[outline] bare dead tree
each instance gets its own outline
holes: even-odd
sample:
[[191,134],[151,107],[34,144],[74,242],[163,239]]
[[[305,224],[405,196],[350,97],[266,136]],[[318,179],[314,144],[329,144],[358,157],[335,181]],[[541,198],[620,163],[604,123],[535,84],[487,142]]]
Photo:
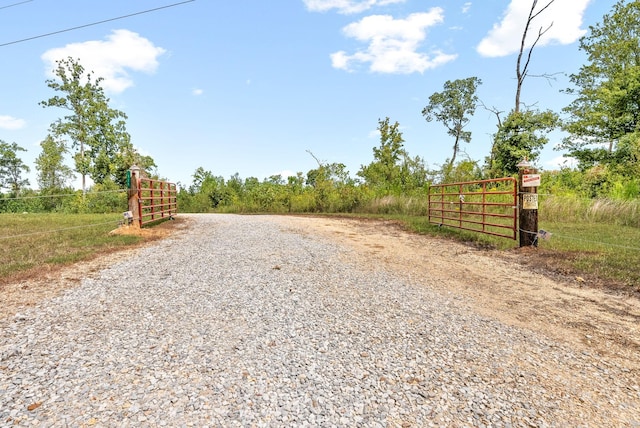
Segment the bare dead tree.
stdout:
[[495,115],[497,119],[497,127],[500,128],[502,124],[501,114],[505,112],[501,110],[494,106],[490,107],[485,104],[482,100],[479,100],[479,105],[489,112]]
[[536,39],[529,49],[525,61],[524,66],[522,66],[523,57],[525,52],[525,45],[528,33],[534,19],[547,9],[556,0],[551,0],[543,7],[537,11],[535,10],[539,0],[533,0],[531,7],[522,37],[519,53],[517,60],[516,75],[517,73],[517,87],[515,101],[515,111],[517,114],[520,110],[520,102],[521,92],[524,81],[528,74],[532,54],[535,47],[545,33],[553,26],[553,22],[548,26],[546,28],[540,27]]
[[318,164],[319,167],[323,167],[323,162],[322,162],[315,156],[311,150],[307,149],[306,152],[309,153]]
[[[501,115],[505,112],[501,110],[494,106],[489,107],[480,99],[479,103],[483,108],[494,115],[495,115],[497,122],[497,127],[499,130],[502,125],[502,119]],[[486,160],[488,165],[492,165],[494,157],[494,149],[495,141],[492,135],[492,145],[491,150],[489,156]]]

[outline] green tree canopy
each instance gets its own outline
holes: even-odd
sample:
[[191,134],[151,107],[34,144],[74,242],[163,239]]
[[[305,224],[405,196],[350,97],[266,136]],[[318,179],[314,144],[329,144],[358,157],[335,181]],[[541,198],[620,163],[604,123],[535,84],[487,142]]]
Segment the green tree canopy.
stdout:
[[464,79],[460,79],[453,81],[445,81],[443,92],[436,92],[429,97],[429,103],[422,111],[422,113],[428,123],[435,119],[446,127],[448,135],[454,137],[453,154],[449,162],[449,167],[453,166],[460,148],[460,142],[470,143],[471,139],[471,132],[463,130],[469,122],[474,113],[477,106],[478,100],[476,93],[477,88],[482,82],[478,77],[471,77]]
[[399,193],[413,190],[425,184],[426,180],[426,169],[423,161],[420,157],[411,158],[404,147],[404,141],[399,123],[390,124],[390,120],[387,116],[384,120],[378,119],[378,129],[380,133],[380,147],[373,147],[374,159],[369,165],[364,166],[356,173],[359,177],[363,178],[366,184],[384,193]]
[[14,142],[10,144],[0,140],[0,188],[6,188],[14,195],[18,195],[21,189],[29,185],[28,179],[23,178],[21,174],[30,172],[29,168],[18,156],[18,152],[26,150]]
[[124,185],[126,171],[132,164],[126,164],[136,157],[136,152],[130,141],[130,137],[126,130],[126,114],[118,110],[109,107],[110,100],[106,96],[101,86],[102,78],[94,78],[91,72],[86,73],[82,65],[76,60],[69,58],[57,61],[55,73],[58,79],[47,80],[47,85],[59,94],[39,103],[44,107],[57,107],[70,111],[68,115],[55,121],[50,127],[51,136],[61,140],[67,139],[71,141],[71,147],[77,151],[73,155],[76,170],[82,177],[82,187],[86,188],[86,177],[89,176],[95,183],[102,183],[108,180],[116,181],[119,185]]
[[399,123],[389,124],[390,120],[388,117],[383,120],[379,119],[377,128],[380,133],[380,147],[373,147],[374,161],[366,166],[362,166],[357,175],[363,178],[367,184],[377,187],[391,187],[398,182],[400,171],[399,161],[406,155],[402,134],[399,130]]
[[512,175],[518,172],[517,164],[525,158],[534,163],[538,159],[541,149],[549,142],[546,133],[557,127],[559,120],[558,115],[551,111],[542,111],[522,110],[518,112],[512,111],[506,118],[494,136],[493,151],[490,162],[490,176],[495,177]]
[[640,2],[636,1],[625,2],[621,0],[614,5],[612,11],[604,16],[602,22],[590,27],[588,34],[580,39],[580,47],[588,56],[587,63],[580,68],[579,72],[570,76],[571,81],[576,87],[565,90],[568,94],[575,95],[574,101],[563,110],[568,114],[568,118],[564,123],[564,128],[570,135],[563,142],[559,149],[566,149],[569,155],[578,159],[581,168],[585,169],[597,164],[617,164],[622,157],[615,152],[621,148],[619,144],[625,135],[640,131]]
[[74,178],[72,170],[64,162],[67,149],[64,143],[56,140],[49,134],[40,144],[42,151],[35,161],[36,169],[38,171],[37,178],[38,184],[41,190],[53,190],[62,189],[66,187],[69,180]]

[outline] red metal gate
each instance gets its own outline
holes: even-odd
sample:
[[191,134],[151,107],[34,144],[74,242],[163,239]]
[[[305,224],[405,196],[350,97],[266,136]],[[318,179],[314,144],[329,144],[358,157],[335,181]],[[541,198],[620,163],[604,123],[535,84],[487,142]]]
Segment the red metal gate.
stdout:
[[177,214],[177,189],[175,184],[158,180],[154,180],[146,178],[140,178],[138,182],[138,207],[140,227],[146,224],[165,219],[170,219]]
[[512,239],[516,239],[517,229],[517,182],[515,178],[508,177],[506,178],[434,185],[429,186],[428,217],[430,223],[498,236]]

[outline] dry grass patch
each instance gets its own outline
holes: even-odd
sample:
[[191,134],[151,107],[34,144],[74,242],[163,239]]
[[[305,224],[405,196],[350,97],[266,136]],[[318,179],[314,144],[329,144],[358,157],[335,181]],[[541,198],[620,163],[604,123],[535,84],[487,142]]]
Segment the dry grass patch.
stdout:
[[63,291],[79,284],[83,279],[88,278],[111,265],[132,256],[139,248],[148,243],[165,238],[187,226],[187,220],[179,217],[174,221],[168,221],[149,228],[138,229],[130,228],[116,228],[117,222],[94,216],[76,216],[36,215],[30,214],[23,217],[10,219],[4,216],[0,217],[13,225],[10,229],[6,224],[0,227],[0,238],[10,233],[12,237],[4,238],[0,250],[0,255],[8,262],[1,265],[2,273],[0,280],[0,319],[14,315],[27,307],[33,306],[42,300],[53,297]]

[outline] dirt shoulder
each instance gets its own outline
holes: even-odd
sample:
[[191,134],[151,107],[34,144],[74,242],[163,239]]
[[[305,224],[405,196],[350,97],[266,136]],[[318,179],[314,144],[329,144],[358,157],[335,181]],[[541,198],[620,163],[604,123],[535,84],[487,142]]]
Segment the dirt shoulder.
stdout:
[[131,257],[142,248],[181,231],[188,226],[188,219],[180,218],[176,221],[163,223],[153,228],[146,229],[120,228],[110,232],[114,234],[127,234],[139,236],[143,238],[141,243],[117,249],[110,249],[97,253],[83,261],[68,265],[44,265],[19,274],[9,278],[0,278],[0,319],[13,316],[27,308],[34,306],[41,301],[56,296],[65,290],[77,286],[83,279],[88,278],[115,263]]
[[606,358],[617,360],[630,369],[640,371],[640,300],[637,293],[595,285],[575,276],[563,277],[535,266],[535,254],[528,254],[534,249],[525,249],[509,252],[479,249],[464,244],[408,232],[392,221],[325,218],[293,217],[287,218],[288,226],[303,233],[318,234],[356,250],[358,262],[388,269],[416,283],[422,283],[458,298],[472,310],[505,323],[538,332],[554,339],[570,343],[583,352],[594,352]]
[[[454,242],[406,232],[392,221],[305,217],[281,217],[282,227],[302,234],[319,235],[355,250],[353,256],[362,266],[382,267],[403,276],[412,282],[435,288],[440,292],[449,294],[472,310],[505,323],[538,332],[552,338],[566,342],[585,352],[594,352],[608,359],[614,359],[631,370],[640,370],[640,299],[634,294],[577,281],[572,277],[552,276],[535,267],[526,251],[505,252],[479,249]],[[135,254],[138,247],[98,256],[93,259],[62,268],[40,269],[37,274],[0,286],[0,319],[11,316],[80,283],[84,279],[115,263]],[[150,245],[153,240],[178,233],[190,223],[185,220],[166,232],[149,240],[145,245]]]

